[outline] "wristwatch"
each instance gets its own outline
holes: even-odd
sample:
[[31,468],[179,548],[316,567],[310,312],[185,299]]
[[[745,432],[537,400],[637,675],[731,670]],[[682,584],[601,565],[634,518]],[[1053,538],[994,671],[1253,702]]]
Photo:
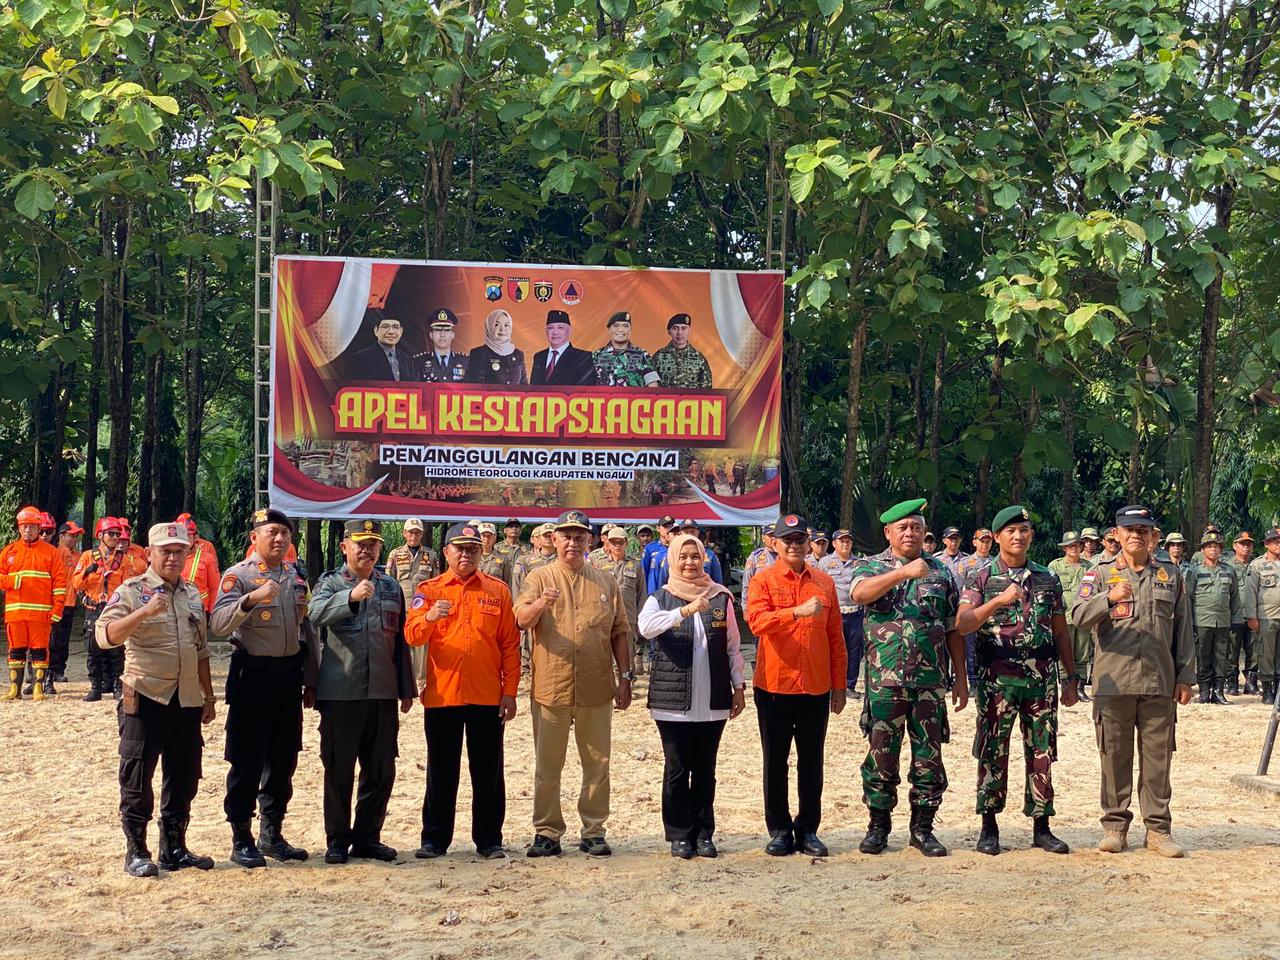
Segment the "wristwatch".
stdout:
[[619,679],[620,681],[624,680],[630,683],[634,681],[636,677],[636,673],[632,670],[619,673]]

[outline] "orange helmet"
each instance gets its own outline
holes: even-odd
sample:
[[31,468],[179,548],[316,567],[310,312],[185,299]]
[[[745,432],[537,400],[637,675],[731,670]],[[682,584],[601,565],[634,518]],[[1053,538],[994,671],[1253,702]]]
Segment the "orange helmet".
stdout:
[[40,515],[40,521],[41,529],[43,530],[47,529],[52,530],[56,529],[56,523],[51,515],[47,512],[42,511]]
[[41,525],[42,517],[42,512],[33,506],[26,506],[19,510],[16,516],[16,523],[20,526],[31,524]]
[[195,534],[198,528],[196,522],[190,513],[184,512],[175,519],[175,523],[180,523],[184,524],[189,533]]

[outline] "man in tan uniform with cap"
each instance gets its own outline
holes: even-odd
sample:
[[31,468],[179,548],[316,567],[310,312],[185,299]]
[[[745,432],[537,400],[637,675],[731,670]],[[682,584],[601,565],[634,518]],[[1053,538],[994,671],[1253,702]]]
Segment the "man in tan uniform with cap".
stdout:
[[633,670],[640,672],[643,658],[639,655],[637,623],[638,613],[646,598],[645,581],[639,559],[627,553],[628,537],[624,528],[617,525],[606,525],[602,531],[603,547],[589,555],[588,560],[592,565],[613,577],[618,585],[631,629]]
[[1113,533],[1121,549],[1114,557],[1103,556],[1085,573],[1071,611],[1074,624],[1093,631],[1095,646],[1094,671],[1094,719],[1101,760],[1102,852],[1119,853],[1127,846],[1127,830],[1133,816],[1129,809],[1133,783],[1134,734],[1139,745],[1139,803],[1147,829],[1145,846],[1162,856],[1181,857],[1185,851],[1170,836],[1170,766],[1175,744],[1176,707],[1189,702],[1194,675],[1194,651],[1190,610],[1182,576],[1175,565],[1154,559],[1148,530],[1155,525],[1150,509],[1135,505],[1119,509]]
[[126,838],[125,873],[135,877],[155,877],[159,873],[146,844],[146,830],[154,809],[152,781],[157,762],[163,760],[159,866],[170,871],[192,866],[206,871],[214,866],[212,859],[190,853],[185,840],[193,800],[201,777],[202,726],[211,723],[215,714],[206,632],[206,617],[197,588],[181,578],[190,546],[186,526],[177,522],[154,525],[149,532],[150,561],[146,572],[123,582],[111,595],[94,627],[95,642],[104,649],[124,649],[122,696],[118,709],[120,740],[119,749],[120,817]]

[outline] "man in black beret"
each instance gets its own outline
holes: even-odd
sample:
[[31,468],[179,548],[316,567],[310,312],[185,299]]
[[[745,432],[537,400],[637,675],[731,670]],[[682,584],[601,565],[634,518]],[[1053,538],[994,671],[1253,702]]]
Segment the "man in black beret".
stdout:
[[661,379],[662,386],[670,388],[707,390],[712,388],[712,377],[706,358],[695,348],[690,345],[692,319],[687,313],[674,314],[668,321],[667,328],[671,343],[655,352],[652,362]]
[[534,385],[569,385],[588,386],[597,384],[594,362],[590,353],[575,347],[571,343],[571,319],[567,312],[560,310],[549,310],[546,321],[546,333],[548,349],[537,352],[534,357],[530,382]]

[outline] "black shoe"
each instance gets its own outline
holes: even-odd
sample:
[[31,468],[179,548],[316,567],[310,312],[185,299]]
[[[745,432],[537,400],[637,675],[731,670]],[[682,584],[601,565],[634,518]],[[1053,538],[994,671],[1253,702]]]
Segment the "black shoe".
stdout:
[[257,846],[261,853],[281,862],[294,861],[306,861],[309,857],[307,850],[292,845],[283,836],[281,830],[281,821],[262,817],[259,823],[260,829]]
[[1258,684],[1257,670],[1246,671],[1245,678],[1244,692],[1247,696],[1259,693]]
[[424,841],[414,854],[415,858],[420,859],[434,859],[445,855],[447,850],[429,841]]
[[186,847],[186,836],[189,820],[177,821],[168,821],[161,819],[159,826],[159,851],[158,865],[169,872],[191,867],[203,870],[211,870],[215,866],[212,858],[194,854]]
[[871,809],[869,826],[865,835],[859,846],[860,852],[867,854],[877,855],[883,852],[887,847],[887,840],[891,830],[891,814],[889,810]]
[[46,698],[53,697],[57,692],[55,687],[53,678],[50,674],[46,673],[42,681],[42,686],[43,692]]
[[910,846],[919,850],[927,857],[939,857],[946,856],[948,852],[946,847],[939,841],[933,833],[933,823],[936,812],[935,808],[913,807],[911,816],[910,833]]
[[687,860],[692,860],[695,856],[695,852],[693,847],[689,841],[685,840],[678,840],[670,842],[670,852],[672,857]]
[[232,862],[248,869],[264,867],[266,863],[265,859],[255,843],[248,821],[232,825],[233,841],[232,850],[229,858]]
[[349,856],[353,858],[378,860],[384,862],[394,861],[399,854],[395,849],[376,840],[353,843],[349,851]]
[[996,813],[983,813],[982,818],[982,828],[975,847],[977,852],[988,855],[999,855],[1001,851]]
[[1226,689],[1226,693],[1233,696],[1237,696],[1240,695],[1240,687],[1238,674],[1234,674],[1227,682]]
[[500,844],[481,847],[477,847],[477,854],[484,859],[488,860],[505,859],[507,855],[505,848]]
[[795,852],[793,835],[789,832],[771,837],[764,849],[766,854],[777,857],[791,855]]
[[330,864],[347,864],[349,859],[348,848],[346,844],[339,841],[330,841],[327,846],[324,858],[325,863]]
[[146,846],[145,827],[138,827],[124,825],[123,829],[126,837],[126,851],[124,861],[124,870],[127,875],[137,878],[159,877],[159,870]]
[[604,857],[611,856],[612,851],[604,837],[594,837],[590,838],[582,838],[578,845],[579,850],[590,856],[597,857]]
[[797,852],[812,857],[824,858],[829,856],[829,850],[814,832],[795,836],[795,845]]
[[1033,823],[1033,845],[1047,852],[1058,854],[1069,854],[1069,847],[1066,843],[1055,836],[1050,830],[1048,816],[1035,817]]
[[1276,685],[1274,681],[1263,681],[1261,685],[1262,687],[1262,703],[1268,705],[1273,705],[1275,701],[1276,691]]
[[718,850],[713,841],[709,838],[700,838],[696,844],[696,852],[699,857],[706,858],[714,858],[718,857]]
[[1207,704],[1212,703],[1211,688],[1211,682],[1207,681],[1199,682],[1198,689],[1198,696],[1196,702],[1199,704]]
[[90,681],[90,690],[82,697],[83,702],[96,702],[102,700],[102,686],[99,678],[93,677]]
[[1087,703],[1092,702],[1092,698],[1086,693],[1084,680],[1079,680],[1076,685],[1078,701],[1082,703]]
[[542,835],[537,835],[526,849],[526,856],[532,858],[558,856],[562,855],[562,848],[558,841]]

